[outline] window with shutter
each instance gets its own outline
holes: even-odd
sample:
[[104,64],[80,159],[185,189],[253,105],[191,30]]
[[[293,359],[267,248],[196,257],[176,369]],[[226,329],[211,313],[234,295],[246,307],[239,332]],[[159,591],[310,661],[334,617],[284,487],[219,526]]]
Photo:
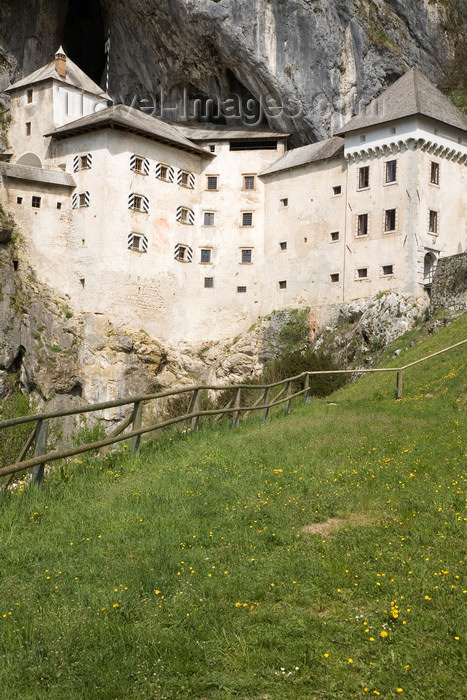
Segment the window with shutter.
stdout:
[[148,241],[147,237],[141,234],[133,233],[128,234],[128,249],[139,252],[143,253],[147,253],[148,249]]
[[180,262],[192,262],[193,256],[193,250],[191,247],[184,244],[179,244],[179,243],[175,245],[174,252],[174,259]]

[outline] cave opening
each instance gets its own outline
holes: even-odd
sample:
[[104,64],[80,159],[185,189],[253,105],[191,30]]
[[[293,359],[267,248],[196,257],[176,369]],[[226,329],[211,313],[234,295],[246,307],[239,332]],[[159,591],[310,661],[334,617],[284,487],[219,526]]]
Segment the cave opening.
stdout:
[[99,0],[69,0],[63,36],[63,45],[66,53],[91,79],[100,84],[105,68],[106,62],[105,50],[106,34],[104,21],[101,6]]

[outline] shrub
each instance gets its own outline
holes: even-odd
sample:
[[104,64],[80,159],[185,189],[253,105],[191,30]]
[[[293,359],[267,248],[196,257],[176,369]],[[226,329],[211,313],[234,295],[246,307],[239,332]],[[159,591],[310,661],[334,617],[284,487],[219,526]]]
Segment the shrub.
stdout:
[[[0,454],[0,462],[1,466],[6,466],[15,462],[20,454],[21,450],[33,428],[34,424],[26,424],[4,429],[0,433],[0,439],[2,447]],[[16,390],[13,394],[6,399],[0,401],[0,422],[21,416],[29,415],[34,412],[30,406],[29,397]]]
[[[339,369],[329,354],[324,351],[314,351],[310,346],[303,350],[295,350],[284,353],[278,357],[266,363],[262,379],[267,383],[272,383],[295,376],[307,371],[322,371]],[[316,396],[327,396],[348,381],[346,374],[338,375],[320,375],[310,378],[310,394]],[[293,382],[294,393],[304,388],[305,378]]]

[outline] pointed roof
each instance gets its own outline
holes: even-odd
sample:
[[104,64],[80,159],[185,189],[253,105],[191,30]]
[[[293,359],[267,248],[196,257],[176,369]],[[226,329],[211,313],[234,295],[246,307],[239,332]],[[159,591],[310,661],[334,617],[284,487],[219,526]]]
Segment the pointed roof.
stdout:
[[329,139],[287,151],[283,156],[260,174],[262,176],[296,168],[315,162],[342,155],[344,154],[344,139],[340,137],[333,137]]
[[185,150],[205,156],[213,156],[211,154],[188,139],[175,126],[161,120],[132,107],[120,104],[109,107],[68,123],[45,135],[57,139],[68,138],[83,133],[106,128],[111,128],[138,134],[154,140],[176,146]]
[[354,117],[335,134],[344,135],[354,131],[413,116],[422,115],[462,130],[467,130],[467,118],[418,68],[414,67],[406,73],[380,95],[371,101],[363,111]]
[[56,58],[41,68],[37,70],[13,84],[4,91],[7,93],[42,82],[52,79],[58,82],[79,88],[87,93],[95,95],[107,100],[112,101],[111,97],[105,93],[105,91],[90,78],[68,57],[67,58],[61,46],[57,52],[56,56],[60,54],[66,58],[66,76],[64,77],[59,74],[56,69]]

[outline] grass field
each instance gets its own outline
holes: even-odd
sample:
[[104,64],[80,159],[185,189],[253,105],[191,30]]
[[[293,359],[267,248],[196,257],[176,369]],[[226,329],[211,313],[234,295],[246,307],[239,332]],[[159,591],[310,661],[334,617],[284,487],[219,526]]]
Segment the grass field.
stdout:
[[[156,443],[146,443],[137,457],[124,447],[101,462],[74,461],[46,478],[43,493],[26,490],[5,495],[0,503],[0,698],[109,698],[239,698],[248,699],[404,697],[414,699],[465,698],[466,670],[465,490],[467,350],[464,346],[407,372],[402,400],[395,402],[395,376],[369,374],[326,399],[294,404],[291,417],[276,411],[267,425],[254,417],[235,430],[228,424],[202,428],[197,434],[166,434]],[[397,366],[467,338],[467,316],[430,335],[425,327],[401,338],[382,361]]]

